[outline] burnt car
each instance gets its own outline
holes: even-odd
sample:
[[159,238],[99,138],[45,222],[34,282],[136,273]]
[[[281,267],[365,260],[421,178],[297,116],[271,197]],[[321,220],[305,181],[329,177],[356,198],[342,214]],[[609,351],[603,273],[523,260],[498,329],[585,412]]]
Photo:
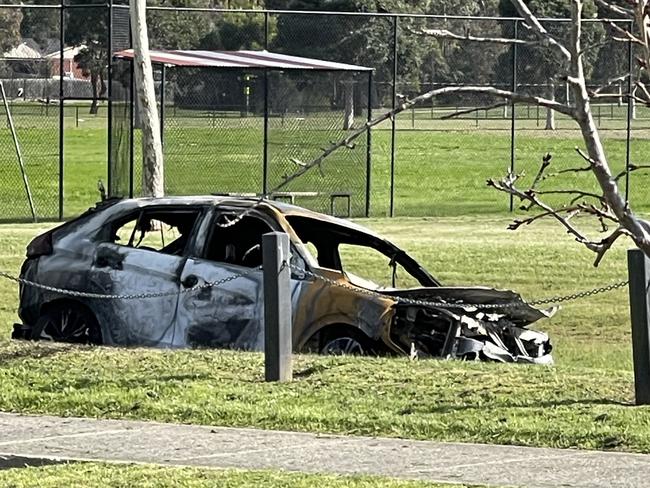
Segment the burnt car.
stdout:
[[[263,296],[261,239],[266,232],[281,231],[290,236],[291,254],[294,350],[327,353],[397,353],[429,357],[449,357],[535,363],[551,363],[551,344],[546,334],[528,329],[528,325],[553,313],[525,305],[517,293],[481,287],[445,287],[401,248],[357,224],[280,202],[228,197],[209,196],[152,199],[128,199],[103,202],[84,214],[35,238],[28,246],[20,277],[53,288],[49,289],[21,284],[19,314],[23,324],[15,324],[13,337],[124,346],[187,347],[212,347],[255,350],[263,349]],[[380,285],[360,276],[364,269],[385,277]],[[216,286],[208,285],[235,275],[245,275]],[[111,298],[93,297],[86,293],[119,296]],[[62,293],[62,289],[83,292],[79,294]]]

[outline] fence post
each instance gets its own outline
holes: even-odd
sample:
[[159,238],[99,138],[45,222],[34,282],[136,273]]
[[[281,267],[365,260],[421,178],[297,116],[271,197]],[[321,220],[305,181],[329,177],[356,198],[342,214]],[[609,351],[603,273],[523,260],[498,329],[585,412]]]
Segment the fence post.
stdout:
[[633,359],[635,384],[635,396],[637,405],[645,405],[650,404],[650,312],[648,296],[648,290],[650,275],[650,261],[640,249],[629,249],[628,254],[629,293],[632,333]]
[[291,353],[292,349],[292,323],[290,269],[287,264],[289,259],[289,237],[286,233],[272,232],[263,235],[262,241],[263,247],[264,306],[265,340],[265,381],[291,381],[292,375]]
[[[510,156],[510,165],[509,172],[514,175],[515,169],[516,157],[515,153],[516,137],[516,106],[514,102],[511,102],[511,107]],[[515,43],[512,47],[512,74],[511,72],[512,91],[516,93],[518,81],[517,78],[518,57],[517,44]],[[513,27],[513,36],[515,40],[518,38],[518,21],[515,19]],[[509,209],[511,213],[514,208],[514,195],[510,194],[509,199]]]
[[[391,117],[391,144],[390,167],[390,192],[389,215],[391,218],[395,216],[395,168],[396,146],[396,132],[397,128],[396,123],[397,116]],[[397,90],[398,66],[397,51],[398,53],[398,16],[393,16],[393,28],[392,53],[393,57],[392,76],[392,98],[391,109],[395,110],[397,103]]]

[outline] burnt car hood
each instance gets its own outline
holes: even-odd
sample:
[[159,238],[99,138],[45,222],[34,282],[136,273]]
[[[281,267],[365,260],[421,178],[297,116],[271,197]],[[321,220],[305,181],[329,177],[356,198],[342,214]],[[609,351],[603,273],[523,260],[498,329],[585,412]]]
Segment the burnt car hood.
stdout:
[[[559,308],[538,309],[525,303],[519,294],[509,290],[501,290],[485,287],[475,287],[427,287],[398,290],[381,291],[386,295],[430,302],[440,302],[452,305],[458,304],[457,311],[483,311],[487,313],[494,313],[506,316],[512,323],[521,326],[530,324],[540,319],[552,317]],[[481,305],[502,305],[502,307],[481,307]],[[511,306],[512,303],[522,303],[516,306]]]

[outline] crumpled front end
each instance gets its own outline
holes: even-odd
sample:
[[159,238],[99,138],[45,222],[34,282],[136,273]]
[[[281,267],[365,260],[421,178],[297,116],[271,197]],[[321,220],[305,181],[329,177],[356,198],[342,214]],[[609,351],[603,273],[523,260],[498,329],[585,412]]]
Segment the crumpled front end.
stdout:
[[[400,346],[413,357],[434,357],[540,364],[553,364],[551,355],[552,345],[547,334],[525,328],[530,324],[540,318],[552,316],[556,309],[538,310],[522,302],[516,293],[481,288],[467,289],[437,289],[431,288],[404,292],[408,297],[448,305],[444,307],[403,303],[396,305],[394,322],[391,328],[391,340]],[[520,302],[515,308],[510,304]]]

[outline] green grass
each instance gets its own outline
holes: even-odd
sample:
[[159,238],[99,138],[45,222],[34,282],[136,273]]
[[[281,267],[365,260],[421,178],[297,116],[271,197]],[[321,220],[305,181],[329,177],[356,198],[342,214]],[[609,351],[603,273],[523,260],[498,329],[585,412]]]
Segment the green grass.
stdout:
[[[395,177],[395,211],[398,216],[503,214],[508,209],[508,197],[486,187],[485,179],[504,176],[510,164],[510,121],[492,111],[486,119],[483,114],[458,120],[438,120],[443,111],[436,109],[433,120],[428,109],[424,108],[398,117]],[[260,192],[262,179],[262,120],[258,117],[231,117],[215,118],[169,112],[166,124],[166,178],[168,194],[187,194],[234,191],[243,192]],[[76,215],[98,200],[97,179],[107,180],[107,132],[104,106],[98,117],[86,114],[86,108],[67,107],[65,120],[64,215]],[[58,116],[54,107],[48,114],[41,105],[16,108],[15,117],[38,214],[48,218],[58,217]],[[270,122],[269,188],[279,184],[283,176],[297,169],[291,158],[307,160],[319,154],[321,147],[342,134],[337,122],[315,114],[308,117],[272,118]],[[536,119],[521,106],[516,139],[516,170],[526,172],[528,183],[536,172],[543,154],[550,152],[554,155],[552,171],[584,165],[574,148],[583,144],[573,122],[558,118],[558,131],[550,132],[538,128]],[[364,211],[365,179],[365,141],[363,137],[356,148],[338,151],[325,162],[322,175],[317,171],[310,172],[285,188],[296,191],[315,189],[350,191],[358,195],[352,204],[357,215]],[[5,219],[30,216],[9,133],[3,127],[0,131],[0,208]],[[378,217],[388,215],[390,196],[390,132],[386,123],[373,132],[371,214]],[[603,140],[614,171],[623,170],[626,155],[625,125],[619,108],[606,106],[600,112],[614,118],[602,117]],[[648,112],[640,109],[639,119],[635,121],[631,151],[632,163],[644,163],[650,146]],[[650,211],[650,202],[644,190],[648,183],[648,174],[638,173],[631,177],[631,202],[637,210]],[[596,188],[589,174],[570,174],[544,183],[546,188]],[[329,204],[328,198],[307,199],[297,202],[325,209]],[[135,167],[135,192],[139,191],[140,169]],[[562,199],[550,198],[550,203],[559,204]]]
[[[403,481],[386,478],[366,476],[341,476],[317,474],[304,474],[279,471],[215,470],[208,469],[159,467],[143,465],[128,465],[89,463],[73,463],[53,466],[0,470],[0,484],[6,488],[24,488],[37,486],[41,488],[59,488],[65,486],[82,486],[86,488],[125,487],[134,487],[161,488],[165,487],[206,488],[212,487],[229,488],[255,487],[260,488],[308,488],[316,486],[326,488],[445,488],[453,485],[412,481]],[[454,487],[462,488],[466,485],[453,484]]]
[[[284,385],[263,383],[263,360],[260,354],[219,351],[161,351],[157,350],[71,347],[60,345],[4,342],[0,347],[0,410],[19,412],[153,420],[428,439],[566,447],[615,448],[650,453],[650,409],[632,407],[633,394],[627,297],[624,289],[567,304],[553,319],[540,322],[536,327],[549,332],[555,345],[556,367],[445,362],[432,360],[411,362],[406,359],[296,357],[296,382]],[[597,270],[590,266],[594,256],[580,247],[550,222],[541,222],[516,233],[505,230],[505,218],[465,218],[375,219],[361,221],[404,246],[446,284],[482,284],[519,290],[528,300],[568,293],[625,279],[624,243],[614,248]],[[25,242],[41,227],[32,225],[0,226],[0,269],[18,270]],[[14,319],[16,287],[2,280],[0,318],[5,338]],[[364,274],[379,280],[385,270],[368,267]]]

